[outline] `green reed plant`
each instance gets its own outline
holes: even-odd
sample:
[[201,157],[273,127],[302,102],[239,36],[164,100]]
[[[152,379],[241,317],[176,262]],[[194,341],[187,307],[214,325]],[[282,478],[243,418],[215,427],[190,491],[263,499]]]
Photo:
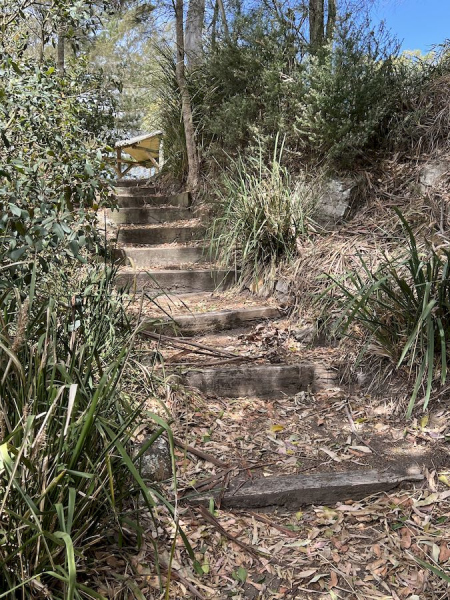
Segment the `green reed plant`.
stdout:
[[283,259],[292,258],[296,253],[298,236],[307,234],[315,199],[314,189],[303,179],[292,180],[288,170],[282,165],[283,145],[276,137],[272,160],[266,161],[261,143],[257,155],[246,158],[240,157],[232,162],[232,166],[223,176],[223,184],[219,194],[219,216],[214,220],[211,232],[213,254],[223,263],[229,265],[237,265],[242,271],[243,278],[258,277],[268,267]]
[[395,361],[397,368],[405,364],[416,375],[414,387],[407,410],[407,418],[411,417],[420,389],[425,387],[423,409],[427,409],[434,382],[444,385],[447,379],[447,350],[450,339],[450,276],[449,269],[450,251],[449,247],[436,250],[428,245],[421,251],[412,230],[400,211],[396,210],[406,234],[407,251],[400,259],[386,258],[378,269],[372,270],[361,257],[361,270],[347,274],[345,280],[334,280],[334,284],[342,292],[343,312],[336,325],[337,330],[345,334],[354,323],[361,326],[387,355]]
[[37,265],[33,265],[30,287],[20,289],[11,279],[3,279],[0,294],[0,598],[51,598],[69,600],[83,597],[102,598],[79,571],[89,547],[102,541],[105,531],[113,529],[120,537],[124,523],[128,530],[134,523],[138,537],[140,531],[132,498],[140,493],[154,518],[156,504],[163,504],[174,515],[174,509],[155,488],[149,488],[142,479],[130,450],[130,439],[138,424],[151,420],[160,428],[167,431],[173,448],[172,436],[166,423],[157,416],[144,411],[143,406],[132,402],[122,390],[122,382],[127,372],[135,335],[127,323],[123,306],[113,287],[114,269],[104,266],[92,267],[78,284],[76,295],[67,294],[68,302],[38,292]]

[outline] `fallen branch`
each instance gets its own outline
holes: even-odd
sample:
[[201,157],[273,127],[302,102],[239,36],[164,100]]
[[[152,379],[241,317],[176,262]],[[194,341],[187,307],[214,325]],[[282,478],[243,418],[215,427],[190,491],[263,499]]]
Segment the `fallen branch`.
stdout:
[[249,512],[250,516],[256,520],[266,524],[275,529],[279,531],[289,537],[294,538],[298,538],[299,534],[278,524],[273,522],[268,518],[262,515],[253,512]]
[[224,352],[200,343],[190,341],[183,338],[175,338],[173,337],[146,331],[142,331],[141,333],[158,341],[164,341],[172,345],[181,349],[184,349],[184,346],[190,346],[199,350],[201,354],[208,353],[213,355],[222,356],[230,358],[238,358],[239,355],[227,352]]
[[181,440],[174,438],[175,445],[189,453],[190,453],[217,466],[224,468],[228,468],[228,464],[207,453],[197,449],[185,443]]

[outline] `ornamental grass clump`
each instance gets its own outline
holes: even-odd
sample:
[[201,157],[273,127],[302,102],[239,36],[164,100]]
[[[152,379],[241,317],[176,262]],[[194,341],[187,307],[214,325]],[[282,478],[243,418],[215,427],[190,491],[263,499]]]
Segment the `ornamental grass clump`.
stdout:
[[398,368],[404,365],[415,375],[415,382],[407,410],[407,418],[410,418],[420,390],[424,389],[423,410],[427,409],[434,384],[444,386],[447,380],[447,350],[450,339],[450,274],[449,270],[450,252],[449,246],[436,249],[428,244],[421,250],[412,230],[400,211],[396,210],[406,233],[407,251],[398,259],[386,258],[379,268],[373,271],[361,257],[361,272],[354,271],[341,280],[334,280],[334,284],[342,292],[343,312],[336,325],[338,331],[346,334],[354,323],[364,329],[382,352],[393,360]]
[[259,148],[259,154],[245,159],[241,157],[232,162],[232,167],[223,176],[223,185],[219,194],[219,216],[215,219],[212,229],[212,251],[223,264],[237,266],[241,271],[243,281],[262,276],[264,271],[284,259],[290,259],[296,254],[298,237],[307,234],[315,199],[314,189],[303,178],[293,181],[286,167],[282,165],[283,144],[279,144],[277,137],[272,158],[268,163],[264,158],[261,144]]
[[123,306],[113,287],[114,269],[104,266],[91,267],[78,284],[78,293],[65,301],[63,295],[48,297],[38,285],[37,266],[33,266],[30,288],[1,273],[0,302],[0,598],[51,598],[69,600],[83,597],[102,598],[86,573],[89,549],[111,543],[115,535],[121,538],[125,527],[128,537],[134,526],[137,539],[142,533],[137,521],[136,498],[140,493],[154,519],[156,503],[163,504],[173,514],[174,510],[155,488],[149,488],[141,478],[131,451],[130,441],[135,430],[145,420],[169,431],[168,427],[158,416],[149,414],[122,389],[122,382],[127,373],[134,335],[127,322]]

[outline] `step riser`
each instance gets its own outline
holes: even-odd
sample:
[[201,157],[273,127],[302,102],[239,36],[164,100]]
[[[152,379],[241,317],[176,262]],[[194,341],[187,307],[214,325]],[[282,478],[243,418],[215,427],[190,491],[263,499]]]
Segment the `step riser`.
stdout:
[[189,193],[185,193],[169,196],[154,195],[149,192],[135,192],[131,194],[127,188],[122,192],[116,193],[117,202],[120,207],[129,208],[137,208],[147,206],[168,206],[189,207],[191,203],[191,199]]
[[249,309],[222,311],[191,315],[176,316],[173,320],[157,324],[150,322],[145,326],[145,330],[171,335],[193,336],[198,334],[222,331],[248,325],[268,319],[275,319],[281,317],[277,308],[262,308],[258,307]]
[[168,243],[185,243],[196,240],[201,240],[204,236],[204,229],[197,227],[175,227],[171,228],[167,227],[165,228],[159,228],[147,229],[143,228],[121,229],[118,234],[118,242],[126,244],[137,244],[160,245]]
[[309,364],[302,365],[276,366],[268,365],[253,367],[237,367],[233,369],[206,369],[199,371],[190,371],[183,377],[186,384],[203,392],[221,397],[237,398],[242,397],[276,397],[285,394],[289,396],[293,396],[301,391],[305,391],[313,387],[315,376],[314,366]]
[[250,480],[243,483],[241,479],[236,479],[225,493],[221,490],[214,490],[203,496],[192,495],[188,500],[190,504],[208,506],[212,497],[220,497],[221,506],[225,508],[252,510],[257,509],[274,509],[279,506],[284,510],[297,510],[303,506],[312,504],[321,505],[330,505],[348,500],[359,500],[376,493],[390,491],[402,483],[410,481],[421,482],[424,478],[415,466],[409,468],[386,470],[365,470],[336,473],[320,473],[309,475],[296,475],[264,477],[260,479]]
[[143,272],[135,274],[127,273],[122,273],[117,276],[116,281],[118,287],[130,286],[131,290],[155,292],[165,292],[173,294],[212,292],[218,290],[224,290],[232,286],[235,282],[235,277],[234,273],[222,271],[175,271],[169,271]]
[[192,214],[189,209],[175,208],[122,208],[118,211],[108,211],[108,215],[111,220],[118,225],[123,224],[159,224],[176,221],[192,219]]
[[179,265],[197,264],[207,261],[207,256],[205,250],[201,247],[161,248],[148,247],[144,248],[117,249],[114,253],[114,258],[124,264],[132,265],[137,268],[152,267],[175,267]]
[[148,177],[147,179],[121,179],[117,180],[114,184],[116,188],[150,188],[154,189],[156,187],[150,183]]

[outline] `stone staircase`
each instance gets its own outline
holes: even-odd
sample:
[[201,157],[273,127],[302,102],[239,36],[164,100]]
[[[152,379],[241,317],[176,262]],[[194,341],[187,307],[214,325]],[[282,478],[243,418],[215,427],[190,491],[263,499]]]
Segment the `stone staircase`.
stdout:
[[[157,195],[155,189],[149,185],[124,182],[116,187],[119,210],[110,212],[110,219],[118,225],[118,256],[123,264],[117,279],[118,285],[130,284],[135,291],[146,291],[158,296],[159,306],[144,325],[144,329],[152,335],[169,335],[191,340],[200,348],[206,344],[222,350],[226,344],[220,336],[227,330],[236,340],[252,330],[254,324],[263,321],[273,321],[281,317],[280,309],[273,300],[264,301],[256,298],[231,292],[236,280],[236,274],[208,262],[208,243],[205,237],[205,228],[192,210],[188,193],[166,196]],[[202,360],[181,370],[183,384],[199,389],[204,394],[224,398],[265,398],[292,397],[303,391],[319,391],[336,385],[336,375],[333,370],[310,360],[275,364],[266,359],[246,362],[243,351],[242,358],[231,365],[202,366]],[[251,481],[240,490],[248,493],[247,507],[256,508],[271,505],[287,506],[295,508],[309,502],[320,502],[322,486],[333,490],[334,501],[363,497],[371,492],[390,489],[409,477],[404,473],[381,476],[375,471],[366,471],[355,477],[347,486],[344,474],[327,474],[324,480],[320,473],[305,477],[293,474],[281,487],[277,477],[267,478],[264,484],[269,496],[258,490],[254,492]],[[231,508],[235,502],[233,494],[225,494],[223,499]],[[236,359],[236,351],[230,355],[232,361]]]

